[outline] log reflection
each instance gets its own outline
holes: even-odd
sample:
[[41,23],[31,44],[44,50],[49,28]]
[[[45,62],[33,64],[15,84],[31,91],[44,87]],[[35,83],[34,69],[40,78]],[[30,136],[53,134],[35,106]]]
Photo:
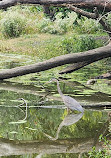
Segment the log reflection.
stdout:
[[[49,154],[66,153],[76,153],[80,154],[85,153],[92,149],[94,141],[94,139],[86,138],[78,138],[74,139],[63,139],[54,141],[48,140],[50,141],[17,141],[2,139],[0,139],[0,156],[18,155],[29,154],[37,153],[39,155]],[[102,149],[102,145],[98,143],[96,145],[96,149]]]

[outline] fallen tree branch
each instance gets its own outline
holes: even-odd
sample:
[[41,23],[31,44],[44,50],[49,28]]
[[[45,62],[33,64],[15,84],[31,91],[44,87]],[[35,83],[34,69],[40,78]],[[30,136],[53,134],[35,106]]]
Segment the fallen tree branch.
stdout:
[[70,4],[64,4],[61,6],[64,6],[73,11],[87,17],[87,18],[91,18],[94,19],[98,18],[98,15],[95,13],[91,13],[76,7]]
[[0,2],[0,9],[5,9],[11,6],[17,5],[17,3],[24,4],[34,4],[38,5],[36,4],[45,5],[60,5],[65,3],[66,4],[72,4],[76,6],[76,7],[85,8],[92,8],[97,7],[101,9],[104,9],[104,7],[105,5],[105,8],[108,12],[109,11],[111,10],[111,1],[107,0],[3,0],[1,1]]
[[89,60],[91,64],[92,62],[100,60],[104,58],[111,57],[111,44],[109,44],[109,45],[95,49],[80,53],[76,53],[63,55],[58,57],[52,58],[48,60],[35,64],[24,66],[13,68],[8,70],[4,70],[0,72],[0,80],[6,79],[19,76],[25,75],[30,73],[34,73],[43,71],[60,66],[67,64],[76,63],[86,61],[89,65]]
[[61,71],[60,70],[59,74],[70,73],[79,69],[93,62],[92,61],[91,59],[88,61],[84,61],[72,64],[65,68]]

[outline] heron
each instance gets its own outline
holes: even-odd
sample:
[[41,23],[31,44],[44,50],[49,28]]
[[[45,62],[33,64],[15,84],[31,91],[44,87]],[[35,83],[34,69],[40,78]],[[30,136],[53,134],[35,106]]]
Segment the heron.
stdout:
[[83,107],[78,103],[80,102],[78,102],[73,98],[69,96],[64,95],[61,90],[59,85],[59,81],[56,79],[54,78],[52,79],[48,82],[53,82],[53,81],[57,83],[57,88],[60,95],[64,103],[68,110],[70,110],[74,111],[75,110],[83,113],[84,111]]

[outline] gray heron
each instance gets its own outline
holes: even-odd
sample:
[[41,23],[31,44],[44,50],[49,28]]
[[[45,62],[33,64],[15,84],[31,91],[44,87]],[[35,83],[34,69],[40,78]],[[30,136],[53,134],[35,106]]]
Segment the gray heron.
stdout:
[[56,79],[54,78],[52,79],[48,82],[53,82],[53,81],[57,83],[57,88],[60,95],[63,101],[67,108],[73,111],[74,110],[76,110],[83,113],[84,111],[84,110],[80,104],[73,98],[69,96],[64,95],[61,90],[59,85],[59,81]]

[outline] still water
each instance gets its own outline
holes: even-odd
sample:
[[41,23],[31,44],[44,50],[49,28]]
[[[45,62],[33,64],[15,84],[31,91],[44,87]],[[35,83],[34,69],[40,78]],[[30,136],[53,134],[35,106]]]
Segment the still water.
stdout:
[[[83,115],[82,113],[72,112],[68,113],[57,90],[56,83],[46,84],[47,81],[53,77],[59,77],[55,75],[57,70],[56,69],[49,71],[36,74],[28,75],[24,77],[18,77],[18,78],[0,82],[0,156],[4,158],[70,158],[88,158],[88,152],[91,151],[93,146],[98,150],[103,148],[103,143],[99,143],[99,136],[102,134],[109,137],[111,133],[109,129],[110,121],[110,116],[109,116],[111,105],[111,86],[108,86],[105,80],[101,81],[100,79],[93,87],[85,84],[86,80],[90,78],[92,74],[97,75],[102,69],[96,69],[90,66],[77,72],[78,73],[71,74],[65,78],[60,78],[60,86],[63,93],[72,97],[76,99],[85,109]],[[9,55],[6,61],[2,53],[1,56],[4,60],[2,60],[1,69],[6,69],[11,68],[16,66],[25,65],[21,61],[21,57],[19,56],[14,57],[14,55],[10,56],[10,60],[9,62]],[[25,58],[28,64],[33,62]],[[104,109],[105,105],[108,105],[109,109]],[[23,97],[23,100],[18,99]],[[95,108],[96,105],[99,108]],[[103,106],[100,109],[99,106]]]
[[[34,84],[26,85],[18,83],[7,81],[0,83],[0,146],[0,156],[4,157],[29,158],[58,158],[65,157],[69,158],[84,157],[88,157],[87,154],[92,148],[94,146],[96,146],[96,149],[102,149],[102,145],[99,141],[99,137],[101,134],[108,135],[109,133],[108,128],[110,119],[108,115],[109,110],[91,108],[92,105],[98,105],[109,104],[111,100],[111,96],[107,94],[96,92],[89,94],[82,94],[86,87],[82,90],[82,85],[76,82],[72,82],[64,80],[59,83],[64,94],[66,94],[66,90],[70,96],[75,97],[83,105],[85,110],[83,114],[79,113],[72,112],[68,114],[66,109],[59,95],[58,96],[57,88],[55,83],[48,85],[43,84],[38,86]],[[76,94],[75,96],[73,92],[71,94],[70,85],[72,88],[72,84],[75,89],[78,89],[78,94],[76,90]],[[18,100],[18,98],[23,98],[27,104],[27,115],[26,112],[26,104],[20,105],[24,102],[22,100]],[[90,108],[87,108],[88,104]]]

